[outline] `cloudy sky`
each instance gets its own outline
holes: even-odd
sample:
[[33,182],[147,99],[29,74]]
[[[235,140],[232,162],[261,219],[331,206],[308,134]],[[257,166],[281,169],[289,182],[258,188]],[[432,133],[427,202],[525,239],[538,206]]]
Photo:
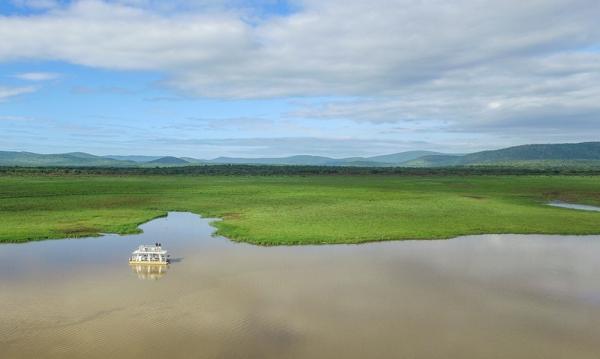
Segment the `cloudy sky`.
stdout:
[[298,0],[282,1],[200,0],[0,0],[0,150],[22,150],[45,153],[83,151],[98,154],[137,154],[190,156],[209,159],[218,156],[279,156],[305,154],[335,156],[375,155],[417,149],[464,152],[528,143],[574,142],[600,140],[600,0]]

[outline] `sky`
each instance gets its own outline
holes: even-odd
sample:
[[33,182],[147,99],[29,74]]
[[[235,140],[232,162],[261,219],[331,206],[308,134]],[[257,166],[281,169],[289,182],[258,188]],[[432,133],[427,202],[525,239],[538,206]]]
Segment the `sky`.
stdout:
[[81,151],[101,155],[171,155],[210,159],[218,156],[261,157],[307,154],[336,157],[369,156],[412,150],[428,150],[463,153],[522,144],[600,141],[600,1],[594,0],[253,0],[0,0],[0,150],[57,153]]

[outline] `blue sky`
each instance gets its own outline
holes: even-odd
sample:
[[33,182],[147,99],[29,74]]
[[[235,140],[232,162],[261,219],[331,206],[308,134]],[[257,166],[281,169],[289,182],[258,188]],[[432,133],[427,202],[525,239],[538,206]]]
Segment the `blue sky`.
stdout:
[[382,154],[423,149],[452,152],[466,152],[527,143],[573,142],[598,140],[600,133],[600,34],[596,21],[600,16],[600,3],[590,0],[506,1],[458,0],[451,3],[439,0],[326,1],[275,1],[177,0],[168,2],[155,0],[11,0],[0,2],[0,149],[51,153],[81,151],[99,154],[172,155],[211,158],[223,155],[245,157],[308,154],[338,157]]

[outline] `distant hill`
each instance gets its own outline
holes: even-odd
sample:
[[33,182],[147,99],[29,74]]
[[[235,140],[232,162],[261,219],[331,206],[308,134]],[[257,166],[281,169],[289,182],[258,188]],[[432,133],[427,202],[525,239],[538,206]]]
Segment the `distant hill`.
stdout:
[[489,163],[505,161],[542,160],[600,160],[600,142],[586,142],[588,143],[566,144],[537,144],[517,146],[493,151],[484,151],[470,154],[464,156],[462,162],[470,164],[475,163]]
[[17,166],[30,167],[53,166],[78,167],[84,166],[103,167],[122,167],[135,166],[135,162],[118,160],[96,156],[90,154],[79,152],[60,154],[39,154],[28,152],[18,152],[0,151],[0,166]]
[[442,153],[430,151],[407,151],[393,154],[376,156],[366,158],[367,161],[373,162],[395,164],[399,164],[426,156],[437,155],[443,155]]
[[255,164],[278,165],[328,165],[337,160],[327,157],[304,155],[297,155],[295,156],[276,158],[243,158],[219,157],[208,161],[209,163],[224,164]]
[[40,167],[44,166],[87,167],[165,167],[216,164],[292,165],[315,166],[382,167],[441,167],[464,166],[510,166],[523,168],[558,167],[600,167],[600,142],[586,142],[586,143],[552,144],[538,144],[517,146],[496,150],[484,151],[467,154],[446,154],[428,151],[411,151],[379,156],[367,157],[333,158],[321,156],[300,155],[285,157],[251,158],[220,157],[210,160],[204,160],[187,157],[182,158],[170,156],[159,157],[153,156],[98,156],[81,152],[58,154],[38,154],[27,152],[16,152],[0,151],[0,166]]
[[421,151],[410,151],[388,155],[369,157],[356,157],[336,159],[328,157],[307,155],[300,155],[285,157],[261,158],[245,158],[221,157],[210,160],[204,160],[187,157],[158,156],[122,155],[97,156],[81,152],[73,153],[47,155],[24,152],[1,152],[0,157],[0,165],[9,166],[113,166],[117,167],[126,166],[168,166],[198,164],[248,164],[271,165],[306,165],[329,166],[349,166],[370,167],[399,165],[404,161],[410,160],[428,154],[433,154],[437,152]]
[[388,166],[393,164],[373,161],[361,157],[337,159],[327,157],[304,155],[276,158],[237,158],[221,157],[208,161],[209,163],[218,164],[250,164],[273,165],[297,165],[320,166],[356,166],[369,167]]
[[536,144],[516,146],[503,149],[484,151],[459,156],[437,155],[425,156],[403,163],[402,166],[420,167],[461,166],[484,165],[498,165],[509,166],[513,165],[521,167],[527,166],[528,164],[538,166],[563,166],[571,162],[579,164],[585,163],[593,165],[596,161],[600,161],[600,142],[586,142],[584,143],[550,144]]
[[363,166],[368,167],[400,165],[401,163],[427,155],[441,154],[439,152],[425,151],[407,151],[393,154],[369,157],[355,157],[338,159],[329,157],[305,155],[298,155],[286,157],[264,158],[243,158],[221,157],[208,161],[209,163],[222,164],[252,164],[275,165],[310,165],[333,166]]
[[151,165],[187,165],[191,163],[183,159],[171,156],[166,156],[151,161],[145,162],[146,164]]
[[130,161],[139,163],[143,163],[148,162],[162,158],[164,156],[156,156],[136,155],[107,155],[101,157],[107,158],[124,161]]
[[399,165],[406,167],[438,167],[455,166],[460,165],[463,156],[459,155],[452,155],[443,154],[439,155],[428,155],[404,162]]
[[190,157],[178,157],[192,164],[205,164],[209,161],[206,160],[198,159]]

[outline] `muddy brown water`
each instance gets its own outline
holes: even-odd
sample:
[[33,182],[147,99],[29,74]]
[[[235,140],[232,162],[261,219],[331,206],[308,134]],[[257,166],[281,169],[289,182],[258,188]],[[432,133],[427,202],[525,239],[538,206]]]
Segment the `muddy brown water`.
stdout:
[[[353,245],[274,247],[258,247],[211,236],[210,221],[188,213],[170,213],[168,217],[155,220],[143,225],[144,234],[0,245],[0,358],[402,358],[599,358],[600,348],[600,236],[489,235],[464,237],[443,241],[402,241]],[[161,271],[128,266],[127,257],[138,245],[160,242],[169,250],[175,262]]]

